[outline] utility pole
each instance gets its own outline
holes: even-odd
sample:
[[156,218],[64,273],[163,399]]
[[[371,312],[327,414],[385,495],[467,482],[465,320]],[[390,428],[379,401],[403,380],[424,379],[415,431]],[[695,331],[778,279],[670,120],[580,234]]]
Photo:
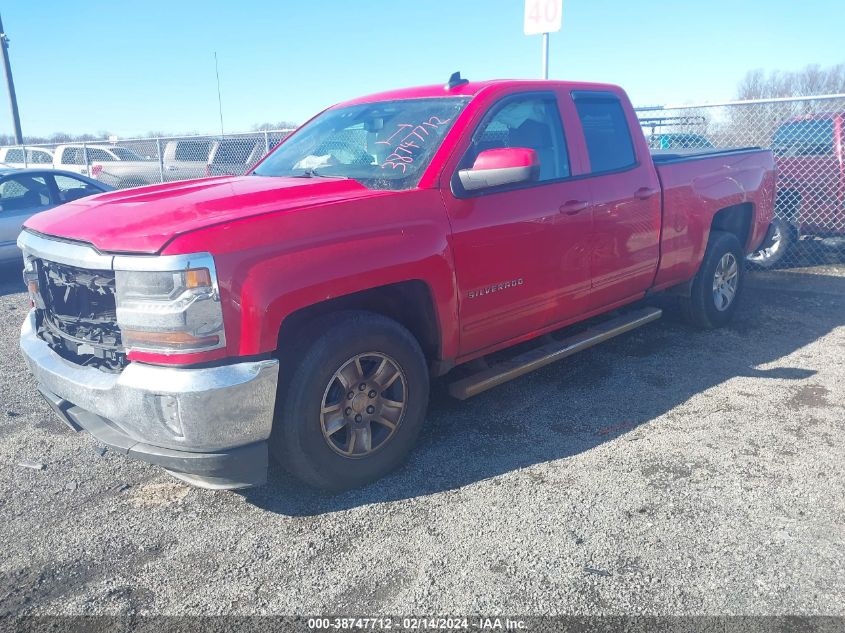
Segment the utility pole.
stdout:
[[0,47],[2,53],[5,75],[8,90],[16,144],[23,144],[19,113],[8,51],[9,40],[3,27],[2,20],[0,16]]

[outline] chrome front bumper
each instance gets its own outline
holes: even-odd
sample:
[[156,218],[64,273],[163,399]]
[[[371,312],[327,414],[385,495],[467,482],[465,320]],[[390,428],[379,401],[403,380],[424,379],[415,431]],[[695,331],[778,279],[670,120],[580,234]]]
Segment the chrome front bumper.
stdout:
[[[264,360],[201,368],[172,368],[131,362],[121,373],[109,373],[75,364],[61,357],[36,335],[34,313],[30,313],[22,326],[20,343],[24,357],[49,403],[68,425],[83,428],[105,443],[130,455],[162,466],[192,483],[215,488],[234,488],[262,483],[265,473],[257,480],[261,464],[266,472],[266,443],[271,431],[278,374],[278,360]],[[252,460],[251,470],[244,470],[240,460]]]

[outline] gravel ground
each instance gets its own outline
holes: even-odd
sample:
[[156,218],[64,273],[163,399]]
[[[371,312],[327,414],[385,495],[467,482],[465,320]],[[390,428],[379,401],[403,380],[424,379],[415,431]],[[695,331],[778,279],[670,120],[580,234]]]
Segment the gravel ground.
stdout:
[[[0,536],[0,613],[75,614],[411,614],[415,613],[618,614],[845,614],[845,474],[845,353],[845,270],[833,269],[754,275],[735,324],[725,330],[705,333],[686,328],[673,316],[464,403],[451,400],[437,384],[425,433],[406,467],[368,488],[337,496],[320,496],[273,470],[268,486],[243,494],[189,488],[156,468],[105,451],[89,436],[72,433],[55,418],[38,396],[17,350],[18,329],[27,307],[16,270],[6,271],[0,284]],[[19,466],[25,459],[45,464],[41,471]]]

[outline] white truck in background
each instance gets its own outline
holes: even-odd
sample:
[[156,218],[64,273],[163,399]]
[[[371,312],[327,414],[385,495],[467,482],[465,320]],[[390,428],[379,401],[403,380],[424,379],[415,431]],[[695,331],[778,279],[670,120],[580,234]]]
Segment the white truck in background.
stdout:
[[0,148],[0,165],[19,169],[49,165],[53,163],[53,151],[47,148],[39,147],[18,146],[16,147],[6,147]]
[[145,185],[160,182],[160,172],[158,160],[145,158],[128,148],[111,145],[89,144],[59,144],[54,151],[53,167],[93,177],[113,187],[122,188]]

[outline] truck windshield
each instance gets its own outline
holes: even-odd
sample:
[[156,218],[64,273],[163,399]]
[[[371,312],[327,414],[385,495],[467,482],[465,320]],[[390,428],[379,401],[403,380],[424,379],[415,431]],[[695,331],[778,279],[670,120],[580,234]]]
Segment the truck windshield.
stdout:
[[441,97],[377,102],[329,109],[293,133],[253,171],[256,176],[344,177],[354,179],[373,189],[407,189],[415,186],[442,140],[469,99],[465,98]]
[[807,156],[832,154],[834,144],[834,123],[832,119],[809,119],[805,120],[788,122],[780,126],[774,135],[772,147],[780,155],[786,155]]

